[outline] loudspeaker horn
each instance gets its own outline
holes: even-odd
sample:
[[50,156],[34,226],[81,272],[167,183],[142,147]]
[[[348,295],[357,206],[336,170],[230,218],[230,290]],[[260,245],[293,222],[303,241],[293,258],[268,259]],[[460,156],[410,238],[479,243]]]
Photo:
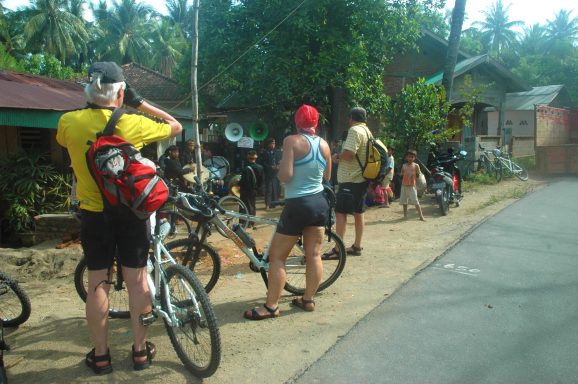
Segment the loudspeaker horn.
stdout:
[[269,131],[267,125],[262,121],[258,121],[251,125],[249,129],[249,136],[255,140],[256,141],[262,141],[268,137],[269,133]]
[[231,123],[226,126],[225,131],[225,136],[228,140],[232,142],[236,142],[240,140],[243,136],[243,129],[241,125],[237,123]]

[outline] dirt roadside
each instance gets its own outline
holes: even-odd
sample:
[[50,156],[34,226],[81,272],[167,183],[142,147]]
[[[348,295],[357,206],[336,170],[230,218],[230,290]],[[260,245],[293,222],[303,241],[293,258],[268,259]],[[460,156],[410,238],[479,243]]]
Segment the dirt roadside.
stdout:
[[[390,209],[370,208],[367,213],[363,256],[348,258],[344,273],[334,285],[318,295],[316,312],[306,313],[290,306],[291,295],[283,296],[281,303],[281,318],[253,323],[242,318],[243,310],[263,303],[265,288],[259,274],[251,273],[243,257],[233,252],[225,262],[233,265],[219,281],[210,296],[220,323],[222,347],[222,363],[216,374],[203,383],[250,383],[264,381],[275,383],[285,382],[301,373],[353,327],[364,316],[476,226],[522,196],[545,183],[531,179],[527,183],[509,179],[497,185],[479,187],[466,192],[460,208],[451,208],[449,216],[442,216],[430,196],[421,198],[426,222],[420,222],[412,208],[409,220],[403,220],[401,206],[395,202]],[[184,369],[173,350],[161,323],[154,324],[151,329],[151,339],[159,348],[152,368],[142,372],[133,372],[129,355],[131,341],[129,325],[125,320],[111,320],[110,325],[110,346],[114,367],[114,374],[96,378],[84,365],[84,356],[91,346],[87,333],[83,306],[74,289],[73,272],[81,254],[79,247],[57,250],[53,241],[23,250],[0,249],[0,269],[19,280],[32,300],[32,317],[17,330],[7,330],[6,337],[13,350],[4,355],[10,383],[129,383],[139,379],[148,382],[195,383],[201,381],[193,377]],[[261,228],[251,233],[259,240],[269,239],[270,229]],[[215,248],[232,247],[215,234],[211,239]],[[351,245],[353,228],[349,224],[345,240],[346,245]]]

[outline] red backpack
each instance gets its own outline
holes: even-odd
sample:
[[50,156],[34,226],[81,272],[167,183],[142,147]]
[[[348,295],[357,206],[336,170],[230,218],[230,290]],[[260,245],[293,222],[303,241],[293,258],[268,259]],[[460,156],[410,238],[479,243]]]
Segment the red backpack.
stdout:
[[144,158],[138,150],[131,144],[118,135],[114,135],[113,131],[120,117],[127,111],[118,107],[114,111],[103,132],[98,134],[95,142],[88,141],[89,147],[86,153],[86,161],[91,174],[99,188],[104,200],[105,205],[117,207],[121,204],[129,208],[139,219],[146,219],[166,202],[168,195],[168,187],[156,172],[156,165],[151,160]]

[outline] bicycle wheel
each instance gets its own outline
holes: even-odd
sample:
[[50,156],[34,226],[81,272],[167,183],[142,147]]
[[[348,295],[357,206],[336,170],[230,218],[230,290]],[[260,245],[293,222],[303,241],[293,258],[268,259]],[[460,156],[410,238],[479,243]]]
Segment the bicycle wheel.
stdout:
[[[245,205],[241,199],[237,197],[232,195],[222,197],[218,202],[218,205],[223,209],[227,211],[231,211],[237,213],[247,214],[248,211]],[[240,224],[243,228],[247,228],[248,222],[244,220],[224,214],[217,212],[217,214],[222,221],[230,228],[235,224]],[[217,227],[217,230],[222,236],[227,237],[223,230]]]
[[493,164],[493,168],[495,177],[497,182],[499,182],[503,179],[504,175],[504,169],[503,165],[500,161],[496,159]]
[[25,291],[21,288],[17,282],[4,273],[0,272],[0,320],[3,326],[10,327],[15,327],[22,324],[29,318],[31,311],[31,307],[30,300]]
[[157,219],[166,218],[171,225],[170,230],[166,237],[168,239],[173,239],[179,237],[187,237],[192,232],[192,228],[189,220],[183,215],[180,212],[169,209],[165,210],[161,210],[157,212]]
[[165,246],[171,255],[178,263],[186,266],[193,271],[205,288],[207,293],[211,291],[217,282],[220,275],[221,267],[220,258],[216,250],[206,243],[202,244],[195,239],[186,238],[172,241],[166,244]]
[[516,177],[522,181],[527,181],[528,179],[528,174],[527,170],[526,170],[517,164],[515,162],[511,161],[512,169],[513,173]]
[[[346,251],[343,242],[339,236],[332,231],[328,234],[326,230],[323,242],[321,246],[321,255],[326,254],[330,254],[332,250],[337,250],[337,254],[329,258],[322,258],[323,269],[323,273],[318,290],[319,292],[325,289],[335,282],[342,272],[345,266],[346,258]],[[286,263],[286,283],[284,289],[296,295],[301,295],[305,292],[306,280],[306,263],[302,241],[300,238],[288,256]]]
[[163,311],[174,312],[178,323],[171,327],[165,320],[165,326],[172,344],[178,356],[187,369],[196,376],[202,378],[211,376],[216,370],[220,364],[221,352],[220,337],[217,320],[207,294],[200,282],[192,271],[181,265],[168,265],[165,271],[167,280],[163,280],[162,295]]
[[463,174],[462,176],[464,180],[468,180],[471,179],[472,175],[476,172],[479,167],[479,161],[473,160],[467,163],[464,168]]
[[[121,285],[117,281],[117,265],[115,260],[112,270],[111,268],[111,281],[112,281],[109,293],[109,317],[114,318],[130,318],[129,303],[128,292],[123,282]],[[86,302],[87,297],[88,277],[86,262],[86,258],[82,258],[77,265],[74,276],[74,280],[76,291],[83,302]]]

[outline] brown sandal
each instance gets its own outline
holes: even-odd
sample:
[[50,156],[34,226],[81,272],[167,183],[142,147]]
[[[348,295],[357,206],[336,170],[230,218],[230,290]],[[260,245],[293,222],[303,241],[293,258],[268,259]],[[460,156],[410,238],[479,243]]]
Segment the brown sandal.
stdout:
[[358,247],[354,245],[350,246],[352,247],[346,249],[346,251],[347,255],[356,256],[360,256],[362,253],[363,248],[362,247]]
[[[86,365],[97,375],[102,375],[111,373],[113,369],[111,363],[110,350],[107,350],[107,355],[95,356],[95,347],[86,355],[85,361]],[[96,364],[100,362],[108,362],[108,364],[101,366]]]
[[[315,309],[315,301],[313,300],[307,300],[302,298],[304,297],[299,297],[301,298],[295,298],[292,300],[292,304],[297,307],[305,311],[310,312],[314,311]],[[311,306],[307,305],[312,305],[312,308]]]
[[277,307],[273,309],[264,304],[263,307],[269,312],[265,314],[261,314],[257,311],[257,307],[255,307],[250,310],[245,311],[244,316],[246,319],[253,320],[262,320],[271,318],[275,318],[280,316],[280,313],[278,311],[279,307]]
[[[138,371],[139,370],[143,370],[149,368],[156,353],[156,347],[152,342],[146,341],[145,344],[145,349],[137,352],[134,348],[133,344],[132,349],[133,369]],[[141,363],[136,362],[134,358],[141,358],[146,357],[145,361]]]

